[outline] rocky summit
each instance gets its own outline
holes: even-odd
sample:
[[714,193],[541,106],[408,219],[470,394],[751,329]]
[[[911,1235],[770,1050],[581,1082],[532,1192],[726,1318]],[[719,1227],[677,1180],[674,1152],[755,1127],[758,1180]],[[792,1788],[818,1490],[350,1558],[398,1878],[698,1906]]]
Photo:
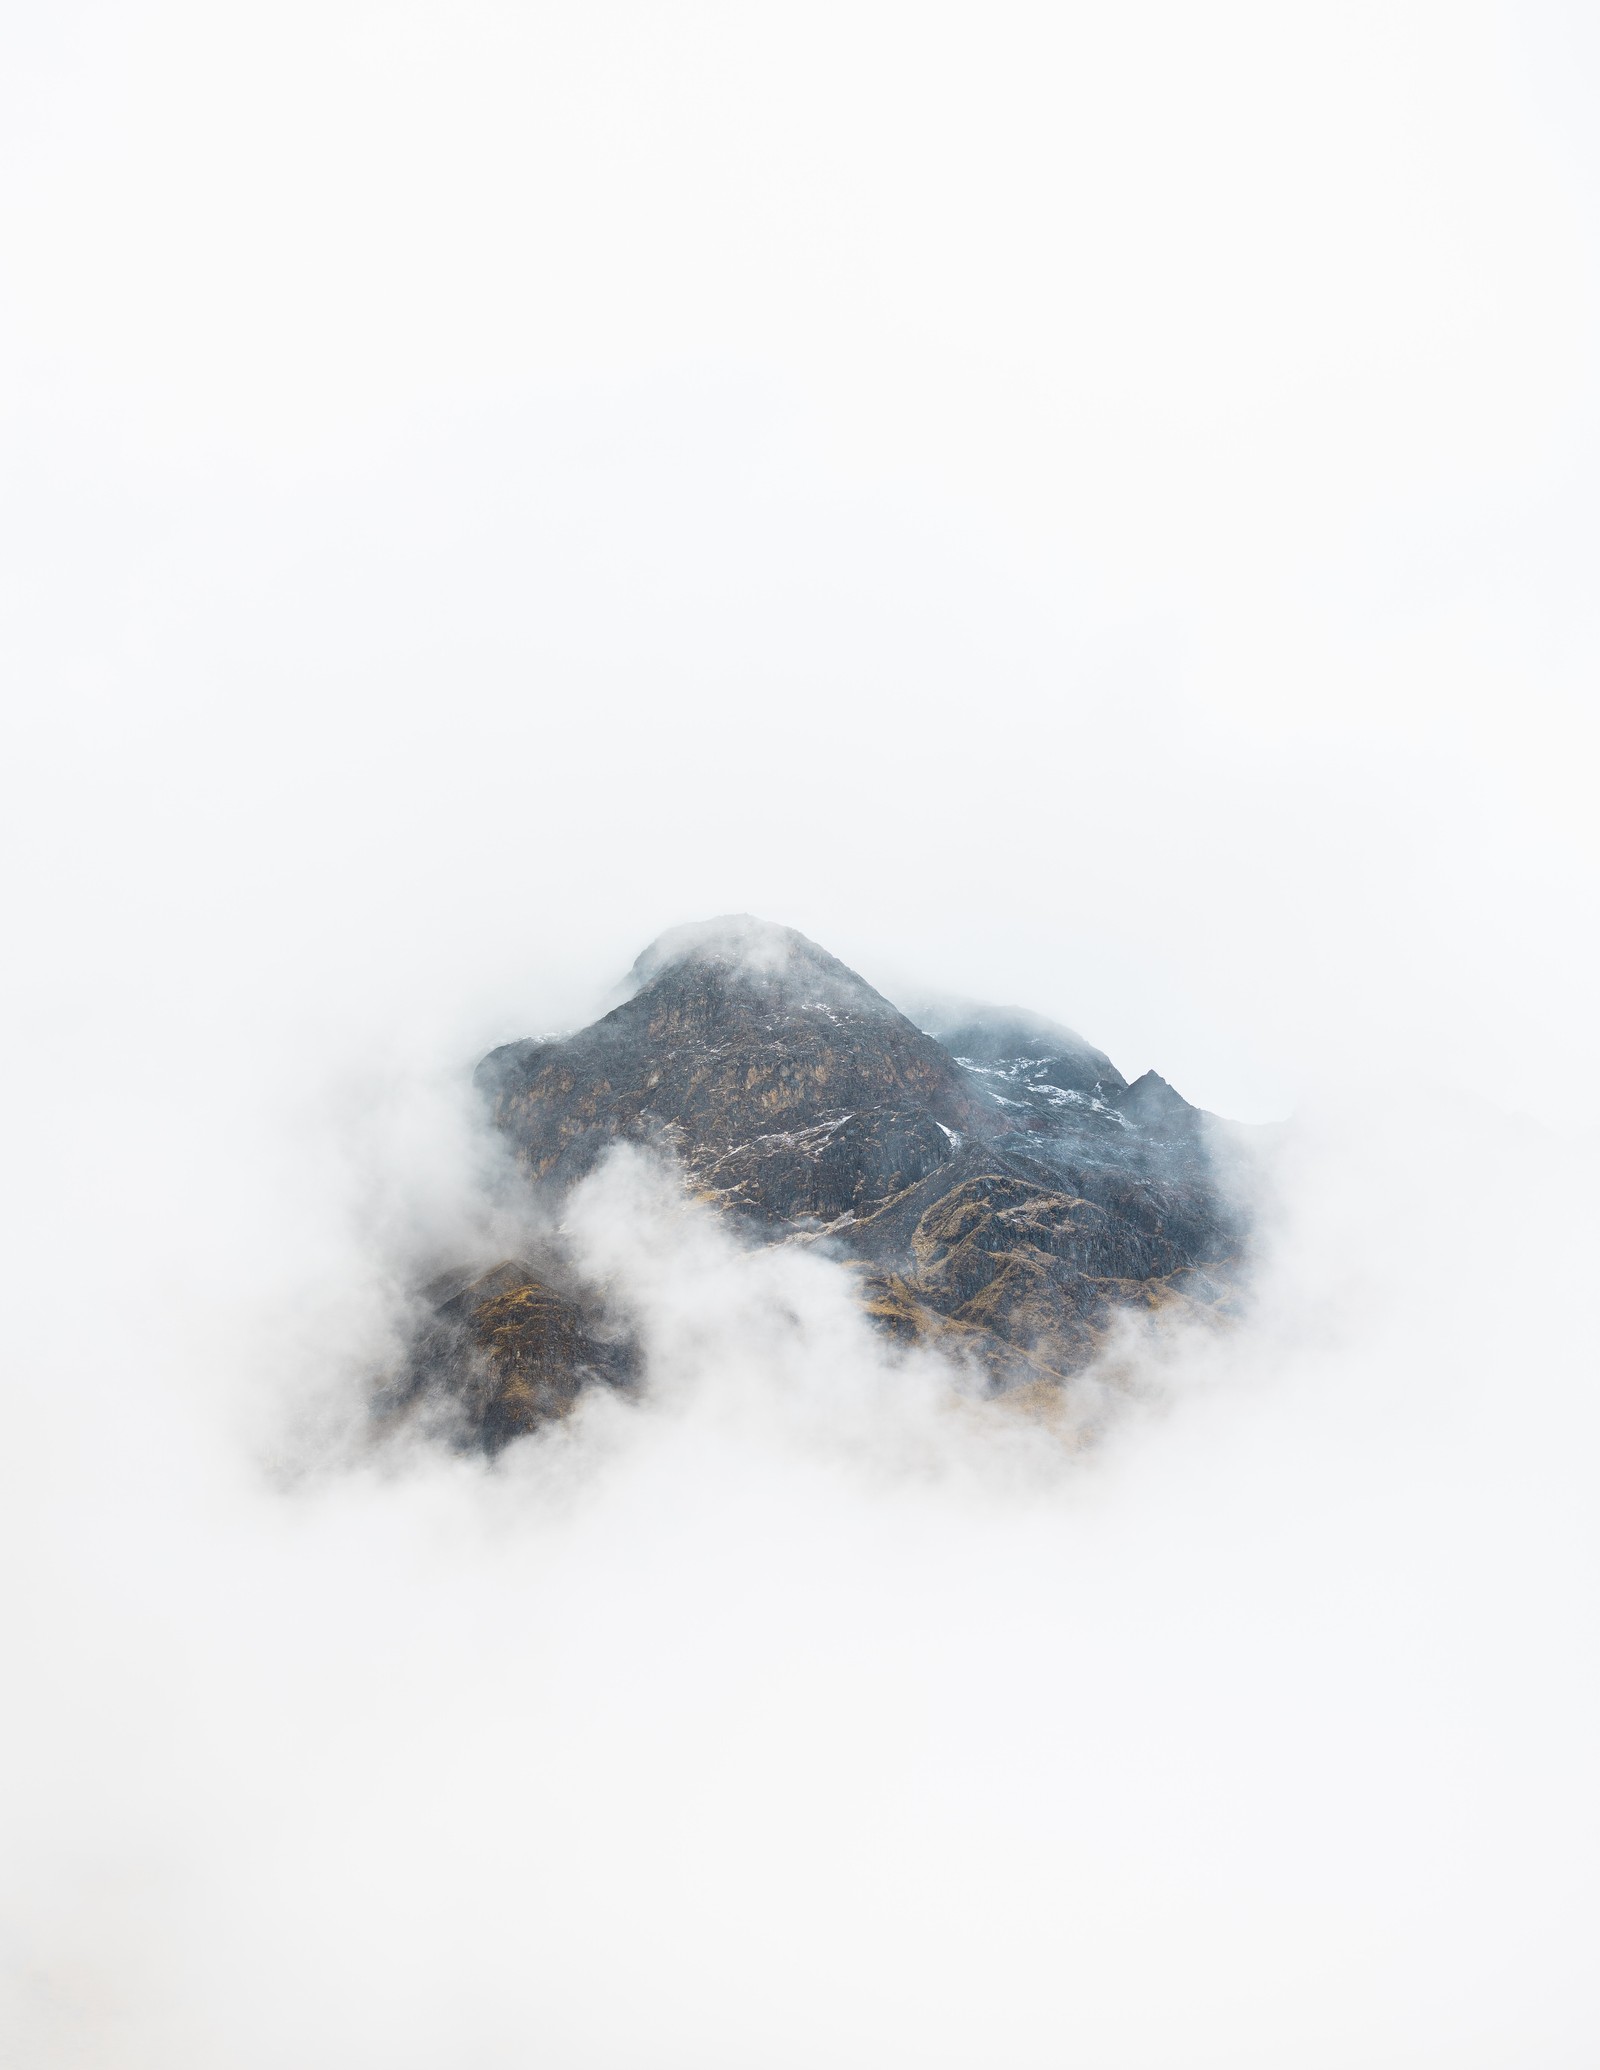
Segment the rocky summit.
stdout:
[[[1245,1244],[1236,1131],[1192,1106],[1153,1071],[1129,1084],[1108,1057],[1068,1029],[1021,1010],[966,1004],[904,1014],[852,970],[795,930],[739,916],[670,931],[636,960],[625,1004],[567,1037],[514,1042],[487,1055],[476,1076],[491,1118],[557,1227],[561,1198],[617,1142],[645,1144],[678,1163],[690,1192],[724,1212],[756,1241],[817,1243],[854,1273],[865,1312],[901,1342],[932,1344],[984,1374],[995,1389],[1061,1384],[1090,1361],[1119,1309],[1227,1310]],[[640,1357],[595,1290],[578,1283],[553,1237],[545,1254],[441,1281],[398,1399],[453,1404],[458,1439],[493,1449],[570,1405],[584,1385],[633,1386]]]

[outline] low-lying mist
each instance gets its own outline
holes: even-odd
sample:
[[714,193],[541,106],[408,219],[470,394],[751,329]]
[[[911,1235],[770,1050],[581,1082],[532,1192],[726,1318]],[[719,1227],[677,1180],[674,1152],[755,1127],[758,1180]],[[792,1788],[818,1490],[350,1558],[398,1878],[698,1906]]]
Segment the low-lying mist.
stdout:
[[1584,1148],[1484,1108],[1352,1101],[1302,1116],[1278,1151],[1249,1316],[1229,1331],[1126,1332],[1055,1419],[989,1402],[932,1358],[894,1354],[861,1320],[840,1267],[811,1251],[745,1249],[644,1157],[614,1155],[572,1200],[568,1238],[641,1331],[650,1383],[637,1402],[602,1393],[490,1464],[421,1440],[366,1441],[365,1391],[404,1338],[409,1290],[427,1258],[514,1241],[517,1211],[463,1093],[397,1067],[279,1110],[230,1059],[191,1084],[191,1100],[56,1145],[64,1188],[109,1155],[124,1208],[63,1253],[12,1328],[25,1376],[6,1446],[6,1536],[22,1614],[8,1641],[11,1830],[1,1859],[11,2060],[123,2070],[338,2065],[1251,2065],[1590,2063],[1600,2034],[1590,1978],[1596,1921],[1595,1412],[1584,1279],[1595,1223]]

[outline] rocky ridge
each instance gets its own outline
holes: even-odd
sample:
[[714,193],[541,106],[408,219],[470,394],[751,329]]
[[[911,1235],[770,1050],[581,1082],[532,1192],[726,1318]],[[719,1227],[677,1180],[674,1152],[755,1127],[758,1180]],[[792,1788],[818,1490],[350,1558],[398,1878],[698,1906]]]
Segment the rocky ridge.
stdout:
[[[1153,1071],[1129,1085],[1108,1058],[1070,1030],[1019,1010],[970,1005],[923,1012],[920,1027],[847,966],[793,930],[739,916],[669,932],[637,959],[625,1003],[572,1036],[507,1044],[484,1059],[476,1078],[492,1119],[534,1191],[552,1206],[617,1142],[648,1144],[680,1164],[688,1188],[742,1225],[753,1241],[820,1243],[854,1273],[866,1313],[897,1340],[933,1344],[981,1369],[995,1388],[1061,1384],[1091,1359],[1119,1308],[1227,1310],[1245,1241],[1229,1127],[1193,1107]],[[548,1253],[440,1284],[400,1398],[450,1401],[462,1440],[493,1449],[569,1405],[585,1384],[633,1385],[639,1357],[593,1290],[577,1283],[554,1243]]]

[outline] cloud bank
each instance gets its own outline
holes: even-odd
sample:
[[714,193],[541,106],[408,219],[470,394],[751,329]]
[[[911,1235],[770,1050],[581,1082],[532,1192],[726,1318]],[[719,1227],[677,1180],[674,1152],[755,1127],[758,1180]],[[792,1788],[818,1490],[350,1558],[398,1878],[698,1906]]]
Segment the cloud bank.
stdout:
[[414,1086],[347,1130],[336,1172],[315,1129],[268,1212],[219,1166],[161,1249],[205,1253],[204,1221],[249,1216],[251,1268],[199,1335],[187,1289],[156,1285],[136,1313],[59,1298],[25,1323],[33,1381],[6,1446],[8,1567],[27,1582],[9,1638],[8,1790],[6,2027],[19,2060],[81,2065],[470,2064],[1269,2064],[1574,2062],[1592,2056],[1596,1728],[1594,1402],[1578,1288],[1595,1233],[1580,1154],[1542,1131],[1475,1108],[1371,1107],[1306,1120],[1291,1138],[1253,1315],[1234,1333],[1127,1340],[1063,1427],[976,1402],[931,1361],[896,1361],[855,1315],[841,1270],[811,1253],[743,1251],[642,1158],[612,1158],[572,1203],[570,1238],[642,1329],[652,1382],[637,1405],[606,1396],[489,1466],[418,1445],[369,1458],[294,1420],[309,1395],[347,1401],[392,1337],[408,1261],[442,1240],[486,1242],[474,1138],[454,1097]]

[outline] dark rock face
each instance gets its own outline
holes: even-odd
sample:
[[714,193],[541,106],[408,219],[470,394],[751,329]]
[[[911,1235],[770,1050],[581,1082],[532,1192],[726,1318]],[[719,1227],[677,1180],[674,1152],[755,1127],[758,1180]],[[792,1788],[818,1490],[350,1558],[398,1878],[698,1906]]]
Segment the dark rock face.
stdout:
[[[912,1022],[856,974],[797,932],[740,917],[674,931],[639,957],[631,998],[593,1025],[561,1040],[511,1043],[483,1060],[477,1082],[532,1186],[556,1199],[616,1141],[654,1144],[680,1161],[690,1187],[765,1239],[821,1242],[856,1273],[865,1310],[885,1332],[968,1356],[1000,1386],[1062,1379],[1088,1362],[1119,1308],[1225,1307],[1246,1231],[1225,1182],[1226,1127],[1193,1107],[1152,1071],[1130,1086],[1107,1057],[1069,1030],[1016,1009],[964,1007]],[[429,1371],[446,1375],[480,1441],[492,1446],[564,1407],[589,1380],[628,1384],[634,1366],[581,1292],[532,1266],[504,1267],[443,1300]]]
[[975,1125],[975,1098],[950,1054],[838,961],[793,931],[740,920],[662,938],[634,966],[635,995],[597,1023],[558,1043],[516,1043],[490,1053],[477,1074],[495,1118],[535,1181],[564,1185],[584,1175],[604,1148],[620,1139],[655,1143],[679,1155],[698,1189],[729,1208],[767,1224],[867,1211],[950,1158],[955,1138]]
[[918,1017],[944,1048],[968,1069],[1019,1078],[1025,1082],[1104,1099],[1125,1089],[1126,1082],[1107,1056],[1064,1027],[1018,1008],[995,1008],[971,1002],[955,1008],[932,1008]]
[[378,1406],[385,1417],[399,1416],[424,1404],[444,1411],[445,1434],[459,1442],[493,1452],[544,1421],[565,1413],[587,1385],[631,1386],[637,1376],[637,1350],[605,1315],[600,1303],[552,1258],[538,1264],[509,1260],[474,1278],[438,1281],[430,1290],[433,1312],[400,1379]]

